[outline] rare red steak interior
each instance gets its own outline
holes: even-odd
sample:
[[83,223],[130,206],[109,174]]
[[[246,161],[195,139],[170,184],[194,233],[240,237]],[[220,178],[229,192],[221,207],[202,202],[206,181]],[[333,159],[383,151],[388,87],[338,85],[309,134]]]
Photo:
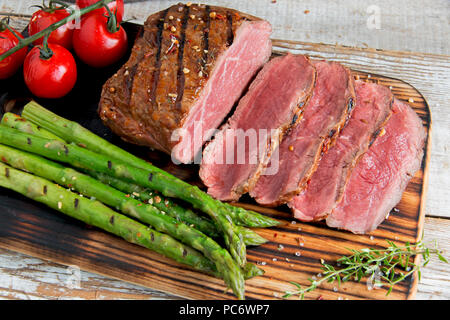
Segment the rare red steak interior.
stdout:
[[[307,57],[300,55],[288,55],[274,58],[259,72],[245,96],[241,99],[235,112],[214,139],[205,149],[202,164],[200,170],[200,176],[208,189],[208,193],[221,200],[237,200],[243,194],[252,189],[262,170],[288,130],[300,120],[304,107],[311,96],[314,87],[316,76],[316,70]],[[279,169],[273,166],[272,170],[276,171]]]

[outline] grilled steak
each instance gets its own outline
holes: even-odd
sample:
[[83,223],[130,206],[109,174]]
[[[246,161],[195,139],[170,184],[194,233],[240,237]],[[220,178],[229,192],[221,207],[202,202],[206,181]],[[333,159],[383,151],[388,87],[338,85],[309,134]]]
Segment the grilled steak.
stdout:
[[204,142],[210,138],[213,133],[212,129],[218,128],[248,85],[251,79],[271,55],[270,24],[266,21],[229,9],[204,5],[185,5],[179,4],[150,16],[144,24],[143,30],[136,40],[129,61],[112,77],[104,85],[99,106],[99,114],[104,123],[125,140],[136,144],[148,146],[170,154],[175,162],[189,163],[199,153]]
[[[284,139],[278,149],[279,159],[274,159],[280,163],[278,173],[271,175],[263,174],[250,194],[258,203],[269,206],[275,206],[285,203],[290,200],[304,188],[313,173],[316,169],[321,157],[329,148],[345,123],[353,107],[355,97],[353,77],[348,69],[335,62],[313,61],[314,66],[317,70],[317,82],[311,99],[305,107],[302,120],[291,131]],[[271,159],[270,167],[275,160]]]
[[389,213],[395,205],[399,202],[408,183],[420,167],[424,153],[423,149],[426,136],[421,120],[410,106],[398,100],[394,100],[392,115],[383,130],[360,160],[352,172],[341,201],[328,217],[326,221],[329,226],[347,230],[361,235],[376,229]]
[[300,120],[303,107],[311,96],[315,84],[316,72],[308,58],[304,56],[288,54],[288,55],[272,59],[258,74],[246,94],[240,101],[235,112],[212,142],[205,147],[203,160],[200,171],[200,175],[210,194],[215,197],[222,200],[237,200],[243,194],[252,188],[258,178],[262,168],[266,165],[273,151],[279,144],[286,131]]
[[393,99],[393,95],[388,88],[372,83],[368,83],[361,81],[356,81],[355,85],[356,93],[356,105],[347,124],[338,137],[335,146],[324,155],[316,171],[312,176],[307,188],[288,204],[297,219],[304,221],[320,220],[326,217],[333,209],[342,197],[344,189],[350,175],[360,156],[366,152],[371,142],[378,134],[390,116]]

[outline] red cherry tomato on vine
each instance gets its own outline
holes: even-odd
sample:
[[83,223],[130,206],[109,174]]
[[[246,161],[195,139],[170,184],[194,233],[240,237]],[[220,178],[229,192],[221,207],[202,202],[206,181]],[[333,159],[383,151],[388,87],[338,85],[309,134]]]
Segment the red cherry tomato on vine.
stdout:
[[[71,14],[65,9],[57,9],[50,7],[51,8],[45,7],[37,11],[32,15],[28,28],[29,35],[31,36],[41,31],[46,28],[52,24],[57,22],[65,18]],[[49,37],[48,42],[58,44],[70,50],[72,47],[72,42],[73,28],[71,24],[67,23],[57,29],[51,33]],[[36,45],[42,44],[44,38],[41,38],[32,43]]]
[[27,86],[35,96],[43,98],[61,98],[71,91],[76,82],[77,76],[77,70],[75,61],[72,55],[68,50],[61,46],[56,44],[47,44],[52,53],[50,57],[46,59],[41,56],[42,46],[35,46],[28,54],[24,63],[24,79]]
[[[117,20],[119,23],[122,22],[123,17],[124,13],[124,0],[115,0],[117,1],[109,2],[108,6],[112,13],[116,13]],[[91,5],[99,1],[100,0],[76,0],[76,4],[79,8],[83,8]],[[107,14],[107,10],[105,8],[101,8],[96,10],[88,14],[94,13],[98,13]]]
[[[8,78],[14,74],[20,67],[22,65],[27,54],[27,48],[22,48],[20,50],[0,61],[0,79],[4,79]],[[13,33],[5,27],[4,30],[0,30],[0,55],[4,53],[17,45],[19,41]],[[20,34],[10,27],[20,38],[24,38]]]
[[104,67],[112,64],[118,61],[126,53],[128,45],[126,31],[118,24],[116,24],[117,31],[114,32],[110,31],[110,27],[108,24],[109,19],[99,14],[93,14],[82,18],[80,28],[74,31],[73,40],[74,49],[78,57],[87,64],[93,67]]

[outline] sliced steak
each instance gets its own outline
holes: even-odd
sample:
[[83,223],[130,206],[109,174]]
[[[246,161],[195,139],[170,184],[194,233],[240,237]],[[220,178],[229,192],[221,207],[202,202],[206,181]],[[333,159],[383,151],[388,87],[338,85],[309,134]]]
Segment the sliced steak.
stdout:
[[410,106],[398,100],[394,100],[392,115],[383,130],[360,160],[352,172],[341,201],[328,217],[326,221],[328,226],[347,230],[360,235],[376,229],[399,201],[410,180],[420,168],[424,152],[423,150],[426,134],[420,119]]
[[304,188],[318,164],[322,155],[326,152],[345,123],[353,106],[353,101],[355,100],[354,81],[350,71],[338,63],[321,61],[313,61],[314,66],[317,70],[317,82],[311,99],[305,107],[302,120],[291,131],[284,139],[278,149],[274,154],[279,157],[272,158],[269,164],[269,168],[274,166],[274,162],[278,161],[278,172],[274,174],[264,173],[259,179],[255,187],[249,194],[259,203],[268,206],[276,206],[288,202]]
[[189,163],[198,154],[204,142],[209,139],[213,129],[217,129],[256,73],[271,55],[270,24],[266,21],[229,9],[204,5],[186,5],[178,4],[158,13],[151,15],[144,24],[143,30],[136,40],[129,61],[112,77],[104,85],[99,106],[99,114],[105,124],[124,139],[132,143],[149,146],[170,154],[175,162]]
[[287,130],[298,122],[303,111],[303,107],[311,96],[314,87],[316,76],[315,69],[306,56],[288,54],[273,59],[259,72],[246,94],[240,101],[235,112],[214,139],[205,149],[203,155],[203,160],[200,170],[200,176],[212,196],[222,200],[235,200],[252,188],[259,176],[261,170],[267,163],[274,149],[276,149]]
[[328,151],[322,158],[316,171],[312,176],[306,189],[293,199],[288,205],[292,210],[296,218],[305,221],[319,220],[325,218],[333,209],[342,197],[344,189],[351,172],[361,155],[366,152],[370,144],[377,135],[390,116],[394,97],[388,88],[372,83],[368,83],[361,81],[356,81],[355,85],[356,93],[356,105],[347,124],[336,140],[335,146]]

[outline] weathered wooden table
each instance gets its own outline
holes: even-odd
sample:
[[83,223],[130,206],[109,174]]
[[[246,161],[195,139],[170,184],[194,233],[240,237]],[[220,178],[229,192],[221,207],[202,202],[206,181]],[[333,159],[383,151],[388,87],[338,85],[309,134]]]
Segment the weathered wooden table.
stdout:
[[[338,61],[352,68],[404,80],[419,90],[427,100],[432,112],[432,147],[427,198],[425,209],[426,217],[424,231],[424,242],[431,245],[436,240],[447,258],[450,253],[450,160],[450,47],[447,42],[450,31],[450,2],[446,0],[436,0],[430,5],[424,5],[423,1],[414,0],[393,1],[381,0],[369,4],[356,0],[325,1],[269,0],[224,0],[208,1],[201,2],[231,7],[269,20],[273,26],[273,39],[293,40],[290,51],[307,54],[313,57]],[[174,299],[178,297],[79,270],[76,266],[68,267],[45,261],[11,251],[0,249],[0,298],[7,299]],[[450,272],[447,265],[433,259],[423,271],[416,299],[450,299]],[[0,0],[0,16],[12,15],[12,25],[19,29],[25,27],[33,10],[30,5],[39,4],[41,0]],[[150,14],[177,2],[164,0],[154,1],[126,0],[126,19],[142,22]]]

